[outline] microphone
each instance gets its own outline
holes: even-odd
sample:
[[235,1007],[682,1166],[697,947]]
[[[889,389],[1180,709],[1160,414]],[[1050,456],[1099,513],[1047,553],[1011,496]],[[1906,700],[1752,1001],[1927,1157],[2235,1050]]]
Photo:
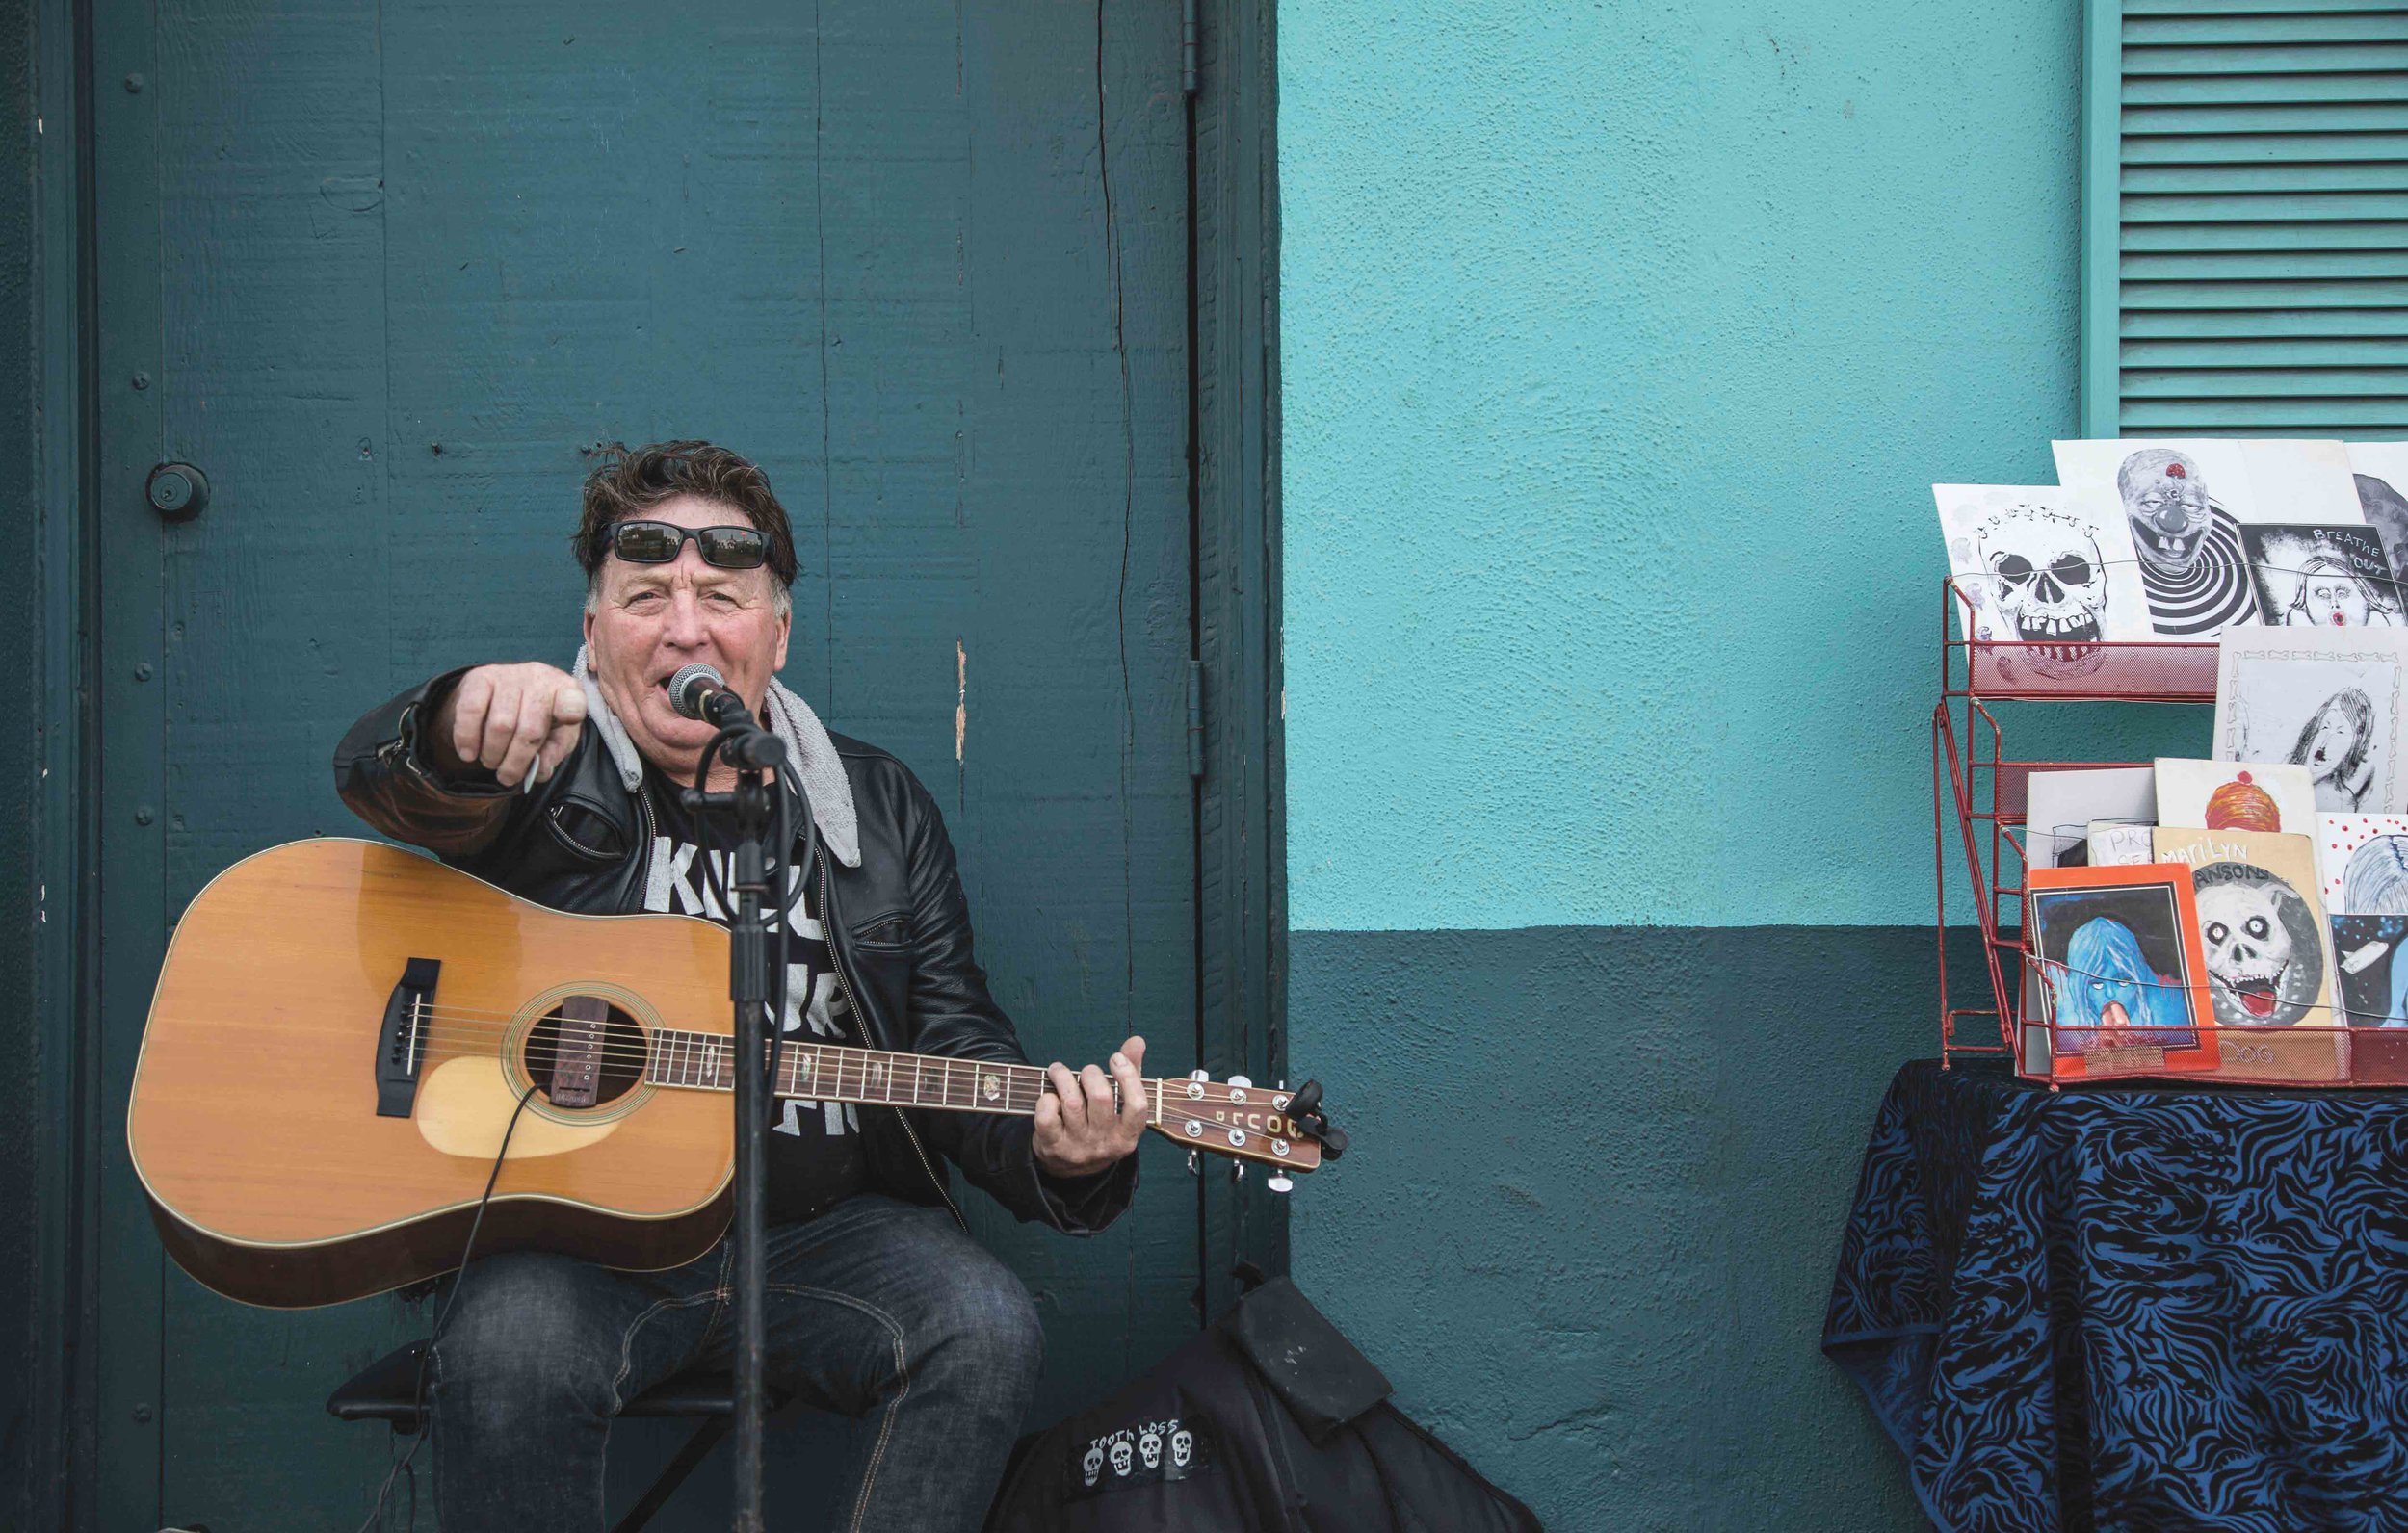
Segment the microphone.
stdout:
[[781,766],[785,759],[784,744],[755,720],[741,696],[726,688],[723,676],[714,667],[697,662],[679,668],[666,687],[673,706],[683,716],[711,723],[717,728],[739,736],[725,746],[725,758],[734,765],[763,767]]
[[668,681],[667,689],[673,706],[683,716],[725,727],[729,721],[724,715],[731,706],[736,715],[749,722],[749,714],[740,697],[726,689],[723,675],[713,666],[703,663],[690,663],[677,670]]

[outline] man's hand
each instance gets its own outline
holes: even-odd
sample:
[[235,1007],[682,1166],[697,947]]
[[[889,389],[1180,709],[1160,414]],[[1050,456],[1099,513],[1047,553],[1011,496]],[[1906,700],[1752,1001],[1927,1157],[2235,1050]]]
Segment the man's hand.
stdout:
[[[1076,1075],[1059,1061],[1047,1067],[1054,1092],[1040,1098],[1035,1113],[1034,1153],[1039,1167],[1053,1176],[1073,1177],[1102,1172],[1133,1152],[1146,1128],[1148,1112],[1139,1068],[1146,1049],[1143,1038],[1132,1035],[1110,1059],[1111,1077],[1092,1063]],[[1113,1086],[1118,1083],[1119,1099],[1115,1109]]]
[[587,713],[584,691],[570,675],[547,663],[529,663],[481,665],[465,673],[441,705],[424,737],[436,767],[453,775],[478,766],[492,770],[502,787],[518,788],[532,773],[537,781],[546,780],[575,745]]

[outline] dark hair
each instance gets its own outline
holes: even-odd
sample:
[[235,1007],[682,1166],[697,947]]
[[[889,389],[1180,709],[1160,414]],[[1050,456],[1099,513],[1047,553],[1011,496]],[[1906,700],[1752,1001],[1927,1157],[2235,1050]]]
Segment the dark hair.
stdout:
[[797,579],[798,562],[787,514],[772,490],[768,477],[757,465],[730,451],[701,440],[680,439],[631,449],[617,442],[602,448],[603,458],[583,483],[581,519],[572,548],[590,584],[597,581],[608,551],[607,530],[615,523],[639,516],[668,500],[687,493],[729,507],[768,537],[767,566],[781,592]]
[[2291,763],[2306,765],[2324,717],[2337,710],[2352,732],[2352,743],[2344,756],[2334,767],[2328,778],[2345,785],[2361,770],[2370,751],[2375,708],[2367,693],[2357,688],[2347,688],[2331,695],[2310,715],[2289,758]]

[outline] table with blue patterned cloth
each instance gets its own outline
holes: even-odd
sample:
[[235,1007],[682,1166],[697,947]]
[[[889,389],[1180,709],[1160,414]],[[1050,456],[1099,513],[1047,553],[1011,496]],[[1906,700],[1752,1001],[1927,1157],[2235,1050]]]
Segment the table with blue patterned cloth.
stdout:
[[1921,1060],[1899,1070],[1874,1122],[1825,1320],[1823,1351],[1852,1376],[1902,1454],[1923,1507],[1945,1533],[2035,1533],[2039,1530],[2408,1533],[2408,1093],[2251,1089],[2138,1081],[2053,1092],[1999,1070]]

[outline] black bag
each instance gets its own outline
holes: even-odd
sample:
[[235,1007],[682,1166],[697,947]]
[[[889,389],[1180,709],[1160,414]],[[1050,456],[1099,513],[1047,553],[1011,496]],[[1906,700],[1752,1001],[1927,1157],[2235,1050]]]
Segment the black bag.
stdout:
[[1263,1285],[1150,1372],[1103,1403],[1018,1444],[988,1520],[987,1533],[1539,1533],[1536,1517],[1387,1402],[1389,1383],[1284,1277]]

